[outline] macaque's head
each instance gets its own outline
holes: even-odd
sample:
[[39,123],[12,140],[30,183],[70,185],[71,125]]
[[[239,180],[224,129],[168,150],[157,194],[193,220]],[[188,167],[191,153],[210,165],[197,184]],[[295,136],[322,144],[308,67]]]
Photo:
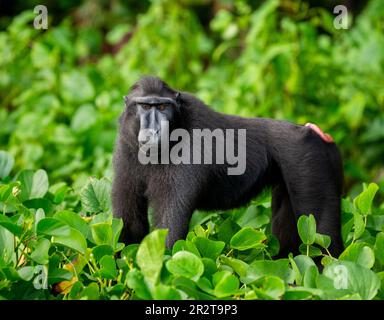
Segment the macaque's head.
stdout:
[[[140,147],[145,144],[147,146],[159,145],[162,137],[162,129],[165,125],[172,126],[179,111],[179,93],[170,88],[168,85],[158,78],[154,77],[145,77],[133,85],[129,93],[125,98],[126,109],[120,120],[123,135],[134,135]],[[132,137],[127,138],[132,140]]]

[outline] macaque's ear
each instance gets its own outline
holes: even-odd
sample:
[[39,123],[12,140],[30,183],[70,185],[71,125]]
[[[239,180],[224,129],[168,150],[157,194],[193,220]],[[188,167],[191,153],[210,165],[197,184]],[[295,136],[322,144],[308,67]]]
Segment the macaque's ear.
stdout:
[[126,106],[128,105],[130,101],[128,96],[126,95],[127,96],[123,96],[124,101]]
[[181,94],[180,92],[176,92],[175,96],[176,106],[179,107],[181,107],[179,106],[183,103],[182,99]]

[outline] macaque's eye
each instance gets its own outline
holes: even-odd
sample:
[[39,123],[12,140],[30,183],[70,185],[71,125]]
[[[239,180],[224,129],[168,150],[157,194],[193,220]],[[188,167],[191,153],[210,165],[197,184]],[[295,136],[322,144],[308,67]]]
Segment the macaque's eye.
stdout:
[[160,111],[164,111],[167,107],[167,105],[165,104],[161,104],[157,106],[157,109]]
[[151,106],[150,104],[143,104],[141,105],[143,109],[148,110],[152,107]]

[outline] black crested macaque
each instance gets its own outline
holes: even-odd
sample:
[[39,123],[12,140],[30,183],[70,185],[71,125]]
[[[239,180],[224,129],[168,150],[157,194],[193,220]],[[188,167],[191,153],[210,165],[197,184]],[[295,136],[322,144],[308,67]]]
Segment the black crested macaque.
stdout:
[[[303,214],[313,214],[317,220],[317,232],[329,235],[332,241],[329,251],[337,257],[343,249],[341,234],[340,212],[343,174],[341,157],[335,144],[314,125],[305,126],[264,118],[244,118],[215,112],[191,94],[174,90],[157,77],[145,77],[133,85],[125,100],[126,107],[120,118],[120,127],[114,153],[114,166],[115,174],[112,191],[112,200],[114,216],[123,218],[124,226],[122,236],[124,242],[140,242],[149,231],[147,210],[149,205],[153,208],[154,225],[158,228],[168,228],[167,247],[171,248],[175,241],[186,236],[191,215],[195,209],[208,210],[225,210],[245,205],[266,186],[272,186],[272,231],[280,243],[279,257],[286,257],[289,252],[297,253],[300,242],[296,225],[298,217]],[[138,158],[148,155],[148,147],[162,147],[164,135],[168,135],[175,129],[194,137],[192,141],[185,141],[184,151],[193,150],[195,141],[194,132],[198,129],[214,132],[211,147],[206,140],[201,148],[201,164],[197,164],[195,152],[193,161],[160,162],[164,152],[162,148],[157,158],[159,164],[152,163],[144,164]],[[229,173],[235,164],[212,151],[223,145],[229,150],[238,147],[238,159],[244,158],[245,167],[237,173]],[[165,152],[170,153],[169,149],[183,142],[171,137]],[[223,132],[234,130],[235,134],[223,135],[227,141],[219,143],[220,133],[216,129]],[[212,165],[202,161],[207,154],[213,157]],[[245,141],[240,141],[240,130],[246,131]],[[163,130],[164,123],[168,123],[169,131]],[[234,138],[233,145],[227,143],[229,138]],[[189,160],[184,154],[182,159]]]

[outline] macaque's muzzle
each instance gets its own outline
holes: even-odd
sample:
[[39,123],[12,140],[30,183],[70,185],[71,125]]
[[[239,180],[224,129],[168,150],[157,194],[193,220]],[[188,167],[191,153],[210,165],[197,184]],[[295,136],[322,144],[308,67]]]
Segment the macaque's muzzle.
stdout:
[[151,109],[144,113],[140,115],[140,129],[138,137],[138,141],[140,145],[146,145],[150,146],[155,145],[159,145],[161,141],[162,123],[167,121],[166,115],[162,113],[155,108],[151,108]]

